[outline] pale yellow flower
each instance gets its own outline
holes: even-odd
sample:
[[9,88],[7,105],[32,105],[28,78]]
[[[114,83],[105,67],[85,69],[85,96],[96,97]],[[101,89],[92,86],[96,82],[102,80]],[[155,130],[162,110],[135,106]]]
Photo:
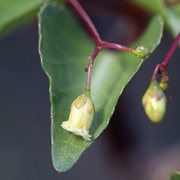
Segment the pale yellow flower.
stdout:
[[73,133],[76,135],[82,136],[85,140],[90,140],[91,136],[90,134],[89,136],[89,129],[91,125],[93,119],[94,113],[94,107],[90,94],[89,90],[86,90],[85,92],[74,100],[71,106],[71,109],[68,121],[64,121],[61,125],[64,129]]

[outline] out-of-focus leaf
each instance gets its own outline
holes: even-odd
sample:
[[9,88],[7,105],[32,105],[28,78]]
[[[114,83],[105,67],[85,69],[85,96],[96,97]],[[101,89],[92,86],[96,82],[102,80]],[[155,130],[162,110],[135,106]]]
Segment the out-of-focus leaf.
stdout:
[[180,180],[180,172],[176,172],[172,173],[169,179],[170,180]]
[[[0,36],[1,36],[12,30],[16,27],[17,27],[23,23],[33,18],[37,13],[41,4],[46,0],[0,0]],[[64,0],[58,0],[61,2]]]
[[169,6],[170,10],[180,19],[180,3],[177,4]]
[[[107,126],[114,110],[119,97],[126,85],[137,71],[144,60],[142,60],[137,58],[131,54],[125,53],[113,53],[102,51],[96,60],[93,71],[92,82],[92,98],[94,102],[96,111],[90,133],[94,137],[91,142],[86,141],[81,137],[73,134],[61,128],[61,123],[67,120],[70,112],[70,106],[73,100],[84,91],[85,88],[86,74],[83,69],[87,66],[88,56],[93,50],[94,44],[89,39],[71,13],[66,7],[58,6],[54,4],[47,4],[42,10],[39,16],[40,47],[40,51],[42,66],[49,79],[50,87],[51,114],[52,122],[51,130],[52,146],[52,158],[55,169],[60,172],[69,170],[79,158],[82,153],[99,135]],[[136,45],[144,45],[151,52],[156,48],[160,41],[162,36],[163,26],[162,19],[158,17],[153,18],[145,32]]]
[[151,12],[151,13],[156,14],[161,14],[165,22],[165,23],[171,32],[174,37],[180,32],[180,16],[177,16],[177,13],[173,13],[175,12],[170,9],[171,8],[166,7],[163,0],[130,0],[130,1],[138,4],[142,6]]

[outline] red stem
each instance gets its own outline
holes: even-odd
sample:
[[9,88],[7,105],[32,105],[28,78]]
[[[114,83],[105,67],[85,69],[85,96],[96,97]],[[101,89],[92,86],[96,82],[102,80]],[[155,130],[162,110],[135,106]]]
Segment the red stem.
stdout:
[[102,49],[101,47],[97,46],[96,46],[92,54],[90,54],[89,59],[87,70],[87,76],[86,85],[86,89],[90,90],[91,84],[91,78],[92,70],[94,62],[95,59],[98,54]]
[[153,73],[153,77],[151,78],[156,79],[159,72],[162,72],[161,68],[162,66],[162,64],[158,64],[155,69]]
[[100,44],[99,43],[101,40],[100,36],[91,20],[80,4],[77,0],[69,0],[69,2],[72,7],[76,12],[81,19],[85,24],[87,27],[87,28],[92,36],[96,43],[96,44]]
[[133,48],[128,48],[128,47],[113,43],[106,42],[101,40],[101,38],[99,34],[91,20],[88,16],[87,14],[79,3],[78,0],[69,0],[69,3],[71,6],[76,12],[81,19],[85,24],[95,42],[96,45],[94,50],[92,54],[89,56],[89,60],[87,70],[87,74],[86,89],[90,89],[91,77],[92,69],[94,62],[95,59],[98,54],[102,49],[103,48],[108,47],[106,48],[111,48],[128,52],[132,52],[133,50]]
[[170,48],[163,61],[163,62],[157,65],[153,73],[153,77],[151,78],[156,79],[158,74],[158,73],[162,73],[162,72],[166,71],[166,69],[170,61],[172,56],[178,45],[180,40],[180,32],[176,37]]
[[133,48],[129,48],[125,46],[119,44],[106,42],[107,41],[102,41],[100,36],[94,25],[89,17],[80,4],[77,0],[69,0],[69,2],[72,7],[76,12],[81,19],[85,24],[90,33],[94,40],[97,46],[104,48],[103,47],[111,48],[124,51],[128,52],[132,52]]
[[119,44],[106,42],[107,41],[101,41],[100,45],[103,47],[111,48],[124,51],[129,52],[133,52],[131,51],[135,48],[130,48]]
[[176,49],[179,43],[180,39],[180,32],[176,37],[174,41],[167,54],[163,62],[163,64],[168,64],[171,58],[174,53],[174,52]]

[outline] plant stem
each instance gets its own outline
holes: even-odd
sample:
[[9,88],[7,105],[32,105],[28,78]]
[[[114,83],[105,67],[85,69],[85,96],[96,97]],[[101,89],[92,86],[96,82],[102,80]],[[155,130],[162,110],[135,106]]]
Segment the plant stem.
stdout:
[[81,19],[85,24],[91,35],[96,43],[96,44],[100,44],[99,43],[101,40],[100,36],[91,20],[85,11],[77,0],[69,0],[69,2],[72,7],[76,12]]
[[164,59],[163,63],[168,65],[169,62],[171,58],[174,53],[174,52],[176,49],[180,40],[180,32],[176,37],[168,52],[166,55],[165,59]]
[[158,74],[159,73],[164,73],[162,72],[167,71],[167,66],[168,66],[172,56],[178,45],[180,40],[180,32],[176,37],[170,48],[163,61],[161,62],[163,63],[158,64],[155,69],[153,73],[153,77],[151,78],[156,79]]
[[103,47],[111,48],[124,51],[127,52],[133,52],[131,51],[135,48],[130,48],[119,44],[106,42],[107,41],[101,41],[100,45]]
[[102,49],[101,47],[97,46],[96,46],[92,54],[90,54],[89,59],[87,70],[87,74],[86,87],[87,90],[90,90],[91,84],[91,78],[92,70],[94,62],[95,59],[98,54]]
[[91,20],[80,4],[77,0],[69,0],[69,2],[72,7],[76,12],[81,19],[85,24],[90,33],[94,40],[97,46],[102,47],[112,48],[115,49],[124,51],[129,52],[133,52],[131,51],[135,48],[130,48],[119,44],[106,42],[107,41],[102,41],[102,40],[99,34]]
[[74,10],[75,10],[77,14],[80,18],[85,24],[95,42],[96,45],[94,50],[92,54],[90,54],[89,59],[87,70],[87,74],[86,89],[90,89],[91,77],[92,69],[94,62],[95,59],[99,52],[104,48],[111,48],[124,51],[127,52],[131,52],[135,49],[134,48],[130,48],[119,44],[106,42],[107,41],[102,41],[100,36],[94,25],[89,17],[85,11],[79,3],[78,0],[69,0],[69,3]]

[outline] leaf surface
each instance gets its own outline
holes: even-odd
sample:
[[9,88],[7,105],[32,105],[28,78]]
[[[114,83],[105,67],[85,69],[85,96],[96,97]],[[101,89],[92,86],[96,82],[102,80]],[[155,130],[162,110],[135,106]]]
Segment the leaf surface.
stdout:
[[175,172],[173,173],[172,173],[169,180],[180,180],[180,172]]
[[172,5],[169,7],[172,12],[180,19],[180,3],[174,5]]
[[180,11],[180,6],[178,5],[174,5],[176,6],[175,10],[172,10],[173,8],[166,7],[166,6],[163,0],[146,0],[148,1],[142,0],[131,0],[131,1],[140,5],[148,10],[154,14],[161,14],[165,22],[165,23],[174,37],[180,32],[180,19],[179,12],[176,11]]
[[[138,70],[143,61],[130,54],[117,52],[112,54],[108,51],[102,51],[96,60],[93,71],[92,82],[92,98],[94,102],[96,111],[92,126],[89,133],[93,135],[93,140],[90,142],[84,140],[80,137],[73,134],[61,128],[61,123],[68,119],[71,104],[76,97],[83,93],[85,88],[86,74],[83,69],[87,66],[88,56],[93,50],[94,45],[75,18],[73,14],[65,7],[59,6],[55,4],[47,4],[42,10],[39,16],[40,47],[40,51],[42,66],[49,79],[50,87],[51,114],[52,122],[51,128],[52,148],[52,158],[55,169],[60,172],[69,170],[79,158],[82,153],[100,134],[107,126],[118,100],[119,96],[128,82]],[[162,19],[159,17],[154,17],[150,23],[144,34],[135,45],[144,45],[152,52],[160,42],[162,36],[163,26]]]
[[[39,10],[39,8],[45,0],[0,0],[0,36],[1,36],[12,30],[20,25],[25,22],[35,17]],[[61,2],[64,0],[58,0]]]

